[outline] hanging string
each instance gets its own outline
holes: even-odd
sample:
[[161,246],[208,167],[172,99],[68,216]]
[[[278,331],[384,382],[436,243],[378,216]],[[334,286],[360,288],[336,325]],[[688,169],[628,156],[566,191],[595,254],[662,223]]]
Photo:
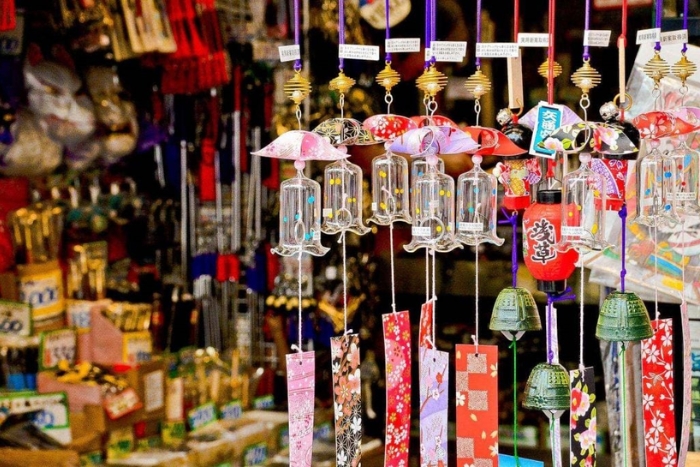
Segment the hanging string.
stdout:
[[[661,29],[661,21],[663,14],[663,0],[656,0],[655,19],[655,27]],[[657,41],[654,48],[657,52],[661,50],[661,41]]]
[[622,0],[622,7],[621,34],[618,39],[618,58],[619,74],[618,78],[619,82],[619,91],[620,115],[620,119],[624,121],[624,115],[626,104],[626,72],[625,49],[627,45],[627,28],[628,6],[628,0]]
[[[479,43],[481,42],[481,6],[482,8],[481,0],[477,0],[476,5],[476,42]],[[481,65],[481,59],[477,56],[475,60],[475,64],[478,69]]]
[[390,259],[391,281],[391,297],[392,301],[391,305],[393,313],[396,313],[396,295],[395,284],[394,253],[393,230],[393,221],[389,223],[390,237],[389,241],[390,243]]
[[627,430],[627,422],[626,418],[627,408],[627,398],[626,379],[625,350],[626,352],[625,342],[621,342],[620,354],[618,364],[621,398],[620,423],[621,440],[622,444],[623,458],[623,467],[627,467],[628,463]]
[[[591,5],[590,0],[586,0],[585,5],[584,31],[584,33],[589,30],[590,26],[590,11]],[[585,42],[583,50],[583,60],[586,61],[590,59],[589,48],[588,44]]]
[[475,335],[473,336],[474,340],[475,348],[475,352],[478,356],[479,352],[479,244],[478,240],[475,249]]
[[298,337],[298,341],[297,348],[298,352],[302,352],[302,252],[300,248],[298,259]]
[[621,237],[621,263],[620,278],[621,292],[624,293],[625,291],[625,278],[627,273],[626,266],[626,226],[627,212],[626,203],[623,204],[619,212],[619,216],[621,219],[622,228]]
[[[426,0],[425,3],[425,47],[431,50],[431,43],[432,45],[431,36],[431,28],[432,24],[431,17],[432,6],[431,1],[433,0]],[[431,63],[431,59],[427,59],[423,67],[427,69]],[[435,57],[430,57],[433,59]]]
[[659,320],[659,316],[658,283],[658,249],[658,226],[654,225],[654,279],[655,301],[655,320]]
[[431,251],[433,260],[432,261],[432,305],[433,309],[432,318],[432,336],[433,344],[436,345],[436,304],[437,300],[436,287],[436,253],[434,247]]
[[552,316],[553,301],[551,295],[547,293],[546,320],[546,326],[547,330],[546,341],[547,363],[553,363],[554,357],[553,343]]
[[555,22],[556,0],[549,0],[549,34],[548,57],[548,75],[547,80],[548,92],[548,103],[553,105],[554,95],[554,77],[555,43]]
[[426,293],[426,297],[425,301],[426,303],[430,301],[430,285],[429,281],[430,271],[429,266],[430,268],[429,255],[429,251],[426,247],[425,252],[425,277]]
[[[294,40],[296,46],[300,46],[300,33],[301,29],[300,22],[300,13],[299,0],[294,0],[293,4],[294,26]],[[294,70],[300,71],[302,67],[301,59],[296,59],[294,65]]]
[[[684,0],[683,21],[683,29],[687,31],[688,29],[688,20],[689,4],[689,0]],[[684,54],[687,52],[687,42],[684,42],[681,52]]]
[[[338,9],[339,7],[338,16],[338,27],[339,45],[345,45],[345,13],[344,0],[338,0]],[[343,72],[344,66],[344,59],[341,57],[339,57],[339,70]]]
[[515,460],[515,466],[519,467],[518,448],[518,418],[517,401],[518,397],[517,386],[517,340],[514,335],[511,345],[513,356],[513,436],[512,440],[513,444],[513,456]]
[[344,334],[348,334],[348,329],[347,300],[347,266],[346,243],[346,235],[344,230],[341,234],[342,248],[343,274],[343,302],[344,324]]
[[514,0],[513,29],[513,41],[517,43],[518,39],[519,31],[519,21],[520,13],[519,15],[520,5],[520,0]]
[[[390,39],[390,0],[385,0],[385,39],[388,40]],[[392,59],[391,53],[386,51],[385,56],[385,62],[390,63]]]
[[511,260],[512,286],[514,289],[517,285],[517,277],[519,265],[518,264],[516,244],[517,246],[517,225],[518,215],[517,211],[513,211],[511,215],[502,207],[502,212],[507,218],[498,222],[499,225],[511,224],[512,230],[512,237]]
[[579,298],[580,304],[580,332],[579,336],[580,340],[580,346],[579,353],[580,351],[579,366],[582,373],[585,367],[584,362],[584,265],[583,258],[580,258],[581,265],[580,270],[580,294]]

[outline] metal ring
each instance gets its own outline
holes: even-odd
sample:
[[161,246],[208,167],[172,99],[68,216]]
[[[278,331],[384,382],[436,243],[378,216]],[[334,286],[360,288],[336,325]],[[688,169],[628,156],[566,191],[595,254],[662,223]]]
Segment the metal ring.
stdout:
[[[625,110],[629,110],[632,107],[633,103],[633,99],[629,93],[625,93],[624,107],[621,107]],[[620,95],[619,93],[614,97],[613,102],[616,106],[620,107]]]

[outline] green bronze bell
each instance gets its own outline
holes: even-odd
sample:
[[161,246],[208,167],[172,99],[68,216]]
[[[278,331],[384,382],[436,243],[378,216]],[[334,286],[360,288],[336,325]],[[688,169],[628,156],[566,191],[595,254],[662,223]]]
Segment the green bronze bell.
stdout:
[[550,412],[562,411],[570,408],[570,382],[569,375],[565,368],[559,364],[549,363],[539,363],[532,371],[527,381],[523,406],[528,409]]
[[596,337],[602,340],[611,341],[622,341],[626,342],[643,340],[654,336],[648,313],[643,301],[634,293],[616,291],[609,294],[601,307],[596,329]]
[[527,289],[520,287],[506,287],[499,293],[494,305],[489,327],[491,330],[496,331],[516,333],[541,330],[542,326],[536,303],[532,295]]

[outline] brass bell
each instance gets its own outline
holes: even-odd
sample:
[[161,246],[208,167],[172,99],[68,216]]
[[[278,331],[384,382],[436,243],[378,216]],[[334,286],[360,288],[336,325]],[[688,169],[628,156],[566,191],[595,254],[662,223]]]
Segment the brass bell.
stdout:
[[532,371],[527,381],[523,405],[526,409],[537,410],[548,412],[564,411],[570,408],[570,385],[569,374],[564,367],[559,364],[549,363],[539,363]]
[[653,336],[653,331],[647,309],[642,301],[635,293],[615,291],[606,297],[600,311],[596,329],[596,337],[601,340],[630,342],[643,340]]
[[497,297],[494,305],[489,327],[493,331],[500,331],[506,333],[521,333],[527,331],[536,331],[542,329],[541,321],[536,303],[532,295],[527,289],[520,287],[506,287],[501,291]]

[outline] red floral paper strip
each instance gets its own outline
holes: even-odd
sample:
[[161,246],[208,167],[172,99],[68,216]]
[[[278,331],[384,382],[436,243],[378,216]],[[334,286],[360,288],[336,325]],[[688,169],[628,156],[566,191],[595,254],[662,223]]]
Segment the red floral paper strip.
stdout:
[[419,347],[430,348],[434,348],[433,335],[433,302],[432,300],[422,304],[419,326],[419,336],[418,343]]
[[311,467],[313,438],[314,416],[315,362],[315,352],[300,352],[287,355],[287,386],[289,413],[289,444],[290,467]]
[[449,354],[435,349],[420,347],[419,373],[420,415],[420,466],[425,467],[447,467],[448,415],[449,361]]
[[587,467],[596,465],[597,418],[594,403],[596,399],[595,388],[594,371],[592,367],[587,367],[582,370],[574,370],[570,372],[571,398],[570,423],[570,453],[571,457],[570,466],[575,467]]
[[642,341],[642,394],[646,457],[648,466],[658,466],[677,465],[676,435],[675,430],[674,397],[673,335],[672,319],[652,321],[652,326],[655,331],[652,337]]
[[361,387],[359,340],[359,335],[354,334],[331,338],[332,373],[334,392],[335,432],[336,438],[336,466],[341,467],[359,467],[361,456],[362,422]]
[[409,311],[403,311],[383,315],[384,344],[385,349],[386,389],[386,412],[385,467],[408,467],[411,414],[411,347]]
[[498,358],[498,346],[481,345],[477,348],[473,345],[456,345],[456,425],[457,466],[498,467],[498,378],[497,374]]

